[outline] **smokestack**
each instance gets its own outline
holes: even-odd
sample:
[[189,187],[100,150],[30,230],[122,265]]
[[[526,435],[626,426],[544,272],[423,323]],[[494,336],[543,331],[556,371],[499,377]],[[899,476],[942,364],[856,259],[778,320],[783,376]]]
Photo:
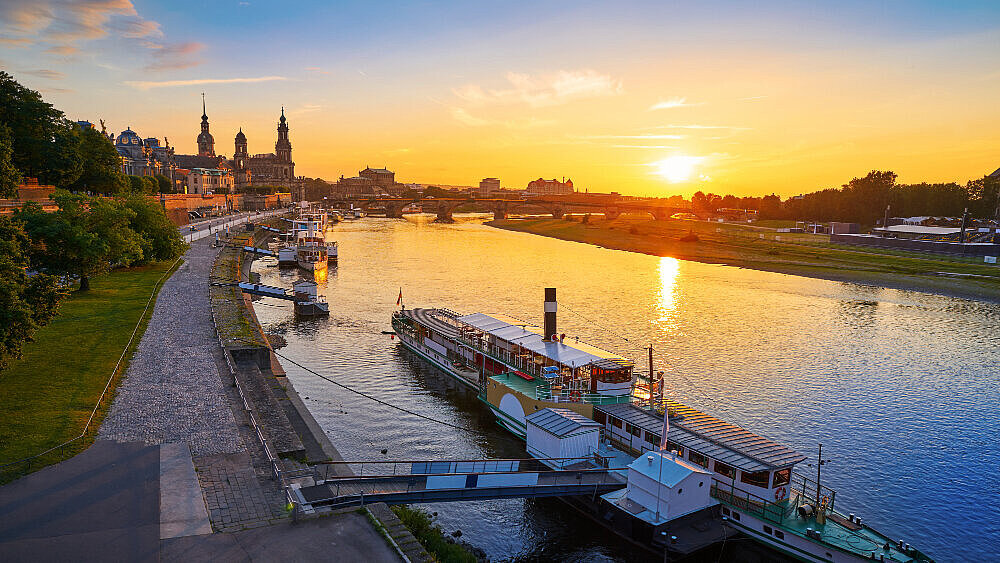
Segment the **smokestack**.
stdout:
[[544,317],[544,340],[551,341],[557,334],[556,315],[557,311],[556,292],[556,288],[545,288]]

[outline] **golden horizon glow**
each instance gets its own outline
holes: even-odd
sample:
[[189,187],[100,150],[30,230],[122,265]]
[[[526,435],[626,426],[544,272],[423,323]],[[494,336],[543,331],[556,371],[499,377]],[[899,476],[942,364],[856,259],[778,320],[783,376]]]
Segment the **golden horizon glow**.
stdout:
[[[499,177],[504,188],[523,189],[533,178],[571,178],[580,190],[650,196],[691,195],[697,191],[744,196],[790,196],[841,185],[874,169],[893,170],[901,183],[969,181],[1000,167],[1000,69],[997,65],[1000,5],[985,4],[976,9],[931,4],[839,3],[729,3],[724,7],[645,2],[533,6],[530,10],[483,3],[404,4],[380,16],[378,24],[328,33],[337,22],[371,20],[367,3],[240,3],[240,7],[189,2],[134,5],[128,0],[76,10],[51,0],[19,0],[0,6],[0,65],[74,120],[105,121],[113,134],[130,127],[143,137],[168,138],[179,154],[195,154],[203,90],[217,153],[232,156],[234,135],[242,126],[252,153],[273,152],[278,112],[285,106],[297,175],[335,180],[369,166],[390,168],[398,181],[474,187],[484,177]],[[276,21],[289,41],[246,41],[273,32]]]

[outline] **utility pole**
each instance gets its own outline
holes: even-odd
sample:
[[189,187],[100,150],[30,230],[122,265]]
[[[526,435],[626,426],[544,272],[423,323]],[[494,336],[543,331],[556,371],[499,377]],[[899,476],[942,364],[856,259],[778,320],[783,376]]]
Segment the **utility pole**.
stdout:
[[884,219],[883,226],[887,234],[889,214],[891,205],[887,205],[886,207]]
[[968,214],[968,208],[966,207],[963,212],[960,230],[959,243],[965,243],[965,233],[967,224]]

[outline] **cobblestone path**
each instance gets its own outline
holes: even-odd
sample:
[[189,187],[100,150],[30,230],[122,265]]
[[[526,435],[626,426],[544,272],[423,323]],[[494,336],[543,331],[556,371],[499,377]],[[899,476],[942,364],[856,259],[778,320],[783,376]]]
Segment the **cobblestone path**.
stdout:
[[208,299],[208,279],[216,250],[206,240],[193,243],[185,258],[185,262],[161,288],[152,317],[118,390],[114,402],[99,431],[99,437],[122,442],[140,441],[150,444],[188,442],[193,456],[233,453],[246,451],[218,368],[223,353],[215,336]]

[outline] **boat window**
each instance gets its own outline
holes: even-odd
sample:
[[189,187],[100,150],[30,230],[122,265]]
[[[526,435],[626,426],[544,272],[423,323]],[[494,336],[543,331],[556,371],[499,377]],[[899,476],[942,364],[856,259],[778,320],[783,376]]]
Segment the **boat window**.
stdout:
[[660,436],[655,434],[649,433],[648,430],[645,434],[645,440],[651,444],[655,446],[660,443]]
[[723,506],[721,510],[723,514],[724,515],[728,516],[730,515],[730,511],[728,508],[724,507]]
[[773,486],[777,487],[778,486],[786,485],[790,482],[790,478],[791,468],[787,468],[782,470],[776,471],[774,474]]
[[731,514],[733,519],[739,521],[741,517],[739,512],[733,511]]
[[784,535],[783,531],[779,530],[775,530],[774,532],[774,536],[779,539],[784,539]]
[[600,411],[596,410],[594,412],[594,420],[602,425],[604,425],[606,421],[606,418],[604,413]]
[[770,475],[768,471],[760,471],[758,472],[741,472],[740,478],[740,482],[757,487],[768,488],[769,480]]
[[641,437],[642,432],[640,428],[633,425],[629,431],[633,436],[637,437]]
[[708,467],[708,462],[707,458],[703,455],[694,451],[689,451],[689,455],[688,457],[690,461],[703,467]]
[[684,448],[678,444],[668,440],[667,443],[667,451],[677,451],[679,456],[684,456]]
[[612,425],[618,428],[622,428],[622,422],[621,420],[616,418],[612,418]]
[[729,465],[716,461],[714,463],[714,471],[726,477],[731,478],[735,478],[735,469]]
[[764,525],[763,528],[764,533],[768,534],[772,534],[773,530],[770,526],[766,525]]
[[631,381],[631,368],[619,369],[616,370],[591,367],[591,374],[596,377],[597,380],[606,383],[622,383]]

